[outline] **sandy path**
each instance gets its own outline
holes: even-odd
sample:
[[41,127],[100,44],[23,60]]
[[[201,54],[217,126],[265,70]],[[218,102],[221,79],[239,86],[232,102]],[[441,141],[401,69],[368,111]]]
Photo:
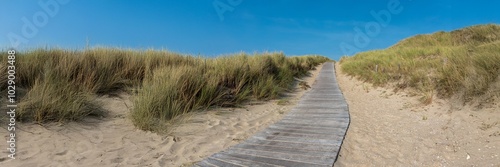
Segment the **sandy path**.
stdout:
[[[278,105],[276,100],[265,102],[255,102],[240,108],[214,109],[206,112],[194,113],[187,115],[181,119],[169,135],[162,136],[157,134],[138,130],[132,125],[131,121],[127,118],[132,106],[132,97],[124,93],[111,97],[107,96],[98,98],[104,103],[106,109],[110,111],[110,116],[102,119],[90,118],[78,123],[73,122],[63,125],[52,124],[43,126],[35,124],[23,124],[17,126],[17,159],[13,160],[7,157],[7,149],[2,150],[3,155],[0,159],[0,166],[8,166],[13,167],[22,166],[117,166],[188,166],[212,154],[234,145],[280,119],[284,113],[288,112],[306,91],[298,88],[288,96],[288,105]],[[316,70],[310,72],[314,75],[303,78],[311,86],[321,67],[320,65]],[[6,126],[0,129],[0,133],[7,139]],[[0,147],[7,148],[7,142],[0,142]]]
[[351,117],[351,122],[338,159],[335,166],[500,166],[500,105],[497,103],[479,110],[466,106],[460,109],[451,109],[449,101],[434,100],[432,104],[424,106],[418,101],[418,97],[411,97],[404,92],[394,93],[392,89],[380,88],[373,88],[368,84],[342,74],[337,63],[337,78],[340,86],[348,103]]

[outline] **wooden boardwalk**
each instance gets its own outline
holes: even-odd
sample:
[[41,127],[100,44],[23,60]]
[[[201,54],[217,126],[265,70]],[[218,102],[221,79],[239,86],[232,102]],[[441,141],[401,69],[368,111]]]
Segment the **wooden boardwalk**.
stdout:
[[215,154],[196,164],[194,166],[210,167],[217,166],[224,167],[257,166],[281,166],[294,167],[317,166],[332,167],[336,159],[350,121],[347,104],[338,86],[335,76],[335,71],[333,63],[326,63],[321,70],[311,90],[306,93],[295,107],[281,120],[246,140],[241,143]]

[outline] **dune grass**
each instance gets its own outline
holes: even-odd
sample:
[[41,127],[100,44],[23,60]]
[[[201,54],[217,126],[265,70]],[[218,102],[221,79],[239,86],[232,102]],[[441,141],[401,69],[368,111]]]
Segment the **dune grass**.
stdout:
[[263,100],[276,98],[281,93],[289,89],[292,85],[294,78],[305,74],[315,66],[327,60],[326,58],[320,57],[294,57],[288,58],[280,53],[269,53],[258,55],[250,56],[243,54],[228,57],[200,60],[192,66],[187,66],[158,68],[151,77],[145,77],[144,86],[138,95],[133,113],[133,121],[140,129],[158,131],[162,127],[161,123],[165,121],[188,112],[204,109],[213,106],[234,106],[250,99],[258,99]]
[[492,92],[500,92],[500,90],[493,89],[489,86],[495,82],[500,73],[500,25],[484,25],[474,26],[450,32],[439,32],[427,35],[419,35],[406,39],[387,49],[364,52],[351,57],[343,57],[340,61],[343,71],[350,75],[359,77],[361,79],[379,86],[385,85],[389,83],[396,83],[397,88],[413,88],[422,98],[422,102],[429,104],[432,100],[433,96],[436,95],[441,98],[448,98],[452,96],[457,96],[465,102],[471,101],[474,98]]
[[[213,106],[236,106],[250,99],[270,99],[275,98],[290,88],[295,78],[305,74],[319,64],[328,60],[326,57],[316,56],[287,57],[281,53],[266,53],[250,55],[244,53],[214,58],[203,58],[163,51],[147,50],[142,51],[106,48],[97,48],[78,51],[59,49],[38,49],[17,53],[16,70],[16,87],[20,91],[25,89],[25,93],[18,94],[19,100],[17,119],[24,121],[46,122],[57,121],[78,120],[90,115],[102,116],[106,113],[101,108],[101,104],[94,100],[96,96],[112,93],[119,90],[137,90],[131,119],[138,128],[146,130],[157,130],[164,121],[185,113],[207,108]],[[0,69],[6,69],[6,56],[3,52]],[[4,84],[0,90],[5,93],[6,89]],[[6,77],[0,79],[6,84]]]

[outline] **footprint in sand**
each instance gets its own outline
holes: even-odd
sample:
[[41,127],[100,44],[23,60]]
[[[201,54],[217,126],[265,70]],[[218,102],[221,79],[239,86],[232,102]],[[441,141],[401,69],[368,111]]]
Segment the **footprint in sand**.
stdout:
[[[19,159],[23,160],[30,159],[30,158],[38,156],[41,151],[41,148],[37,145],[30,145],[29,149],[24,150],[18,153],[22,156],[20,156]],[[46,148],[43,150],[51,150],[55,149],[55,146],[53,145],[46,145]],[[52,146],[54,147],[49,147]]]
[[83,155],[88,153],[93,150],[94,150],[95,147],[93,146],[95,145],[88,141],[81,141],[77,143],[75,151],[77,152],[77,154]]
[[117,157],[113,159],[110,161],[114,164],[118,164],[124,161],[124,158],[121,157]]
[[122,142],[123,144],[121,145],[126,146],[126,149],[129,150],[134,150],[134,151],[138,149],[138,147],[135,143],[131,142],[131,140],[126,138],[122,138]]
[[59,156],[63,156],[67,154],[68,150],[62,150],[64,151],[59,151],[54,154],[54,155]]
[[250,124],[246,122],[239,122],[235,124],[235,127],[239,127],[244,128],[249,126]]
[[96,132],[90,132],[90,135],[89,133],[88,137],[91,143],[98,144],[102,143],[104,138],[104,136],[102,132],[100,131]]
[[209,121],[209,124],[207,125],[211,126],[215,126],[220,124],[220,121],[218,120],[213,120]]

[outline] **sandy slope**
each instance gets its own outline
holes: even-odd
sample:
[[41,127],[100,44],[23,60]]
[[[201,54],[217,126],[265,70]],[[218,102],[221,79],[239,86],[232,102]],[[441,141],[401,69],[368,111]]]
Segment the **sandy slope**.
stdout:
[[[60,125],[54,124],[48,125],[26,124],[18,125],[17,136],[17,159],[13,160],[7,157],[7,150],[3,149],[0,161],[0,166],[7,166],[11,167],[20,166],[125,166],[184,166],[189,165],[219,151],[236,144],[281,118],[284,113],[288,112],[306,91],[298,88],[288,97],[290,104],[282,105],[277,105],[277,101],[261,102],[247,105],[241,108],[214,109],[207,112],[190,114],[179,120],[170,135],[161,136],[153,133],[136,130],[131,121],[127,118],[133,103],[130,95],[123,93],[113,96],[100,97],[99,100],[105,104],[105,108],[110,111],[110,116],[101,119],[89,118],[82,122]],[[312,72],[313,76],[304,78],[310,86],[318,74],[320,66]],[[7,139],[6,126],[0,129],[0,133]],[[0,147],[7,148],[7,142],[0,142]]]
[[344,75],[337,70],[338,81],[348,103],[351,117],[351,122],[338,159],[335,166],[500,166],[500,104],[494,103],[481,109],[467,106],[458,108],[450,106],[450,102],[438,99],[428,106],[424,106],[418,101],[418,97],[411,97],[405,93],[394,93],[392,89],[378,88],[373,88],[368,84]]

